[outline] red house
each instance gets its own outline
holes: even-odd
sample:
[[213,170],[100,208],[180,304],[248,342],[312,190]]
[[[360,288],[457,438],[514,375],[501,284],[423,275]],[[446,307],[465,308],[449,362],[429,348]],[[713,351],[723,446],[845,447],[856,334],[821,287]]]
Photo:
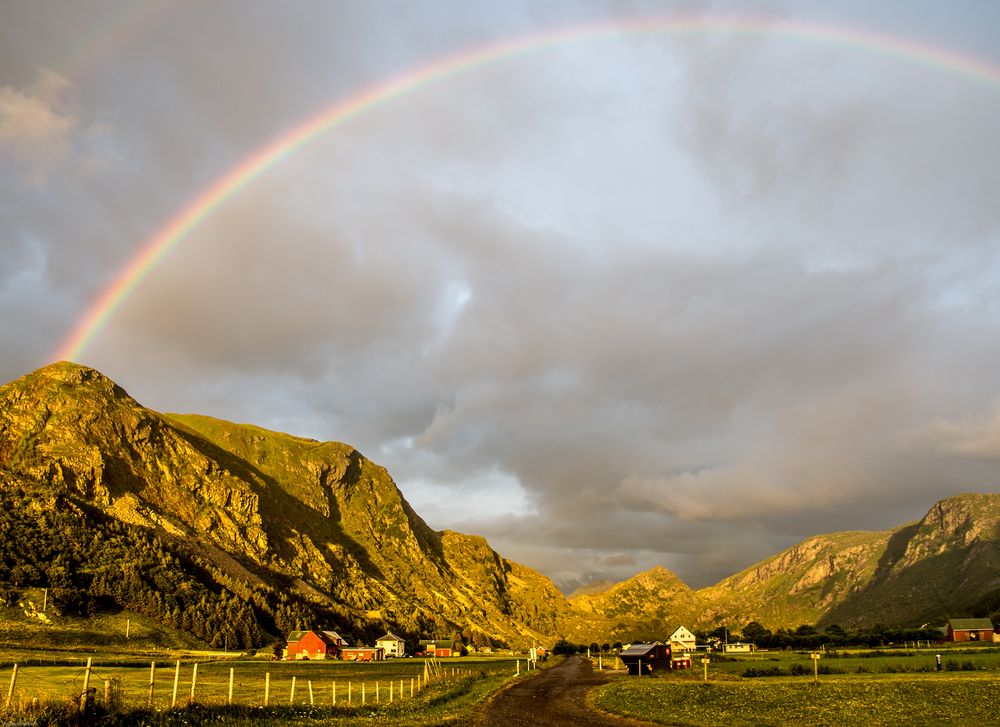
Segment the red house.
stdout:
[[973,618],[969,619],[952,619],[948,621],[946,640],[954,642],[993,642],[994,636],[994,629],[992,621],[988,618]]
[[428,657],[448,657],[460,655],[460,651],[454,640],[423,640],[419,642],[417,654]]
[[344,647],[340,650],[341,658],[347,661],[380,661],[384,660],[384,649],[381,647],[374,647],[361,646],[357,647]]
[[285,659],[290,660],[317,659],[339,659],[340,651],[347,644],[336,632],[328,631],[296,631],[289,634],[287,647],[285,651]]

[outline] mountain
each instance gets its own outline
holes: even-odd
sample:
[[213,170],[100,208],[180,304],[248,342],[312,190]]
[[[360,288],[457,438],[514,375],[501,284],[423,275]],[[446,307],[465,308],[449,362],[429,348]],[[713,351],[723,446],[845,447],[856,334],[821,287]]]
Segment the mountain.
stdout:
[[980,604],[1000,596],[1000,494],[965,494],[937,502],[921,520],[886,532],[846,532],[812,537],[699,593],[705,605],[702,622],[742,624],[755,620],[770,628],[810,624],[858,627],[879,622],[891,627],[932,623],[980,610]]
[[812,537],[699,592],[705,607],[701,622],[744,625],[752,620],[771,628],[786,627],[817,623],[851,593],[862,591],[870,582],[890,535],[886,532],[852,531]]
[[471,645],[551,643],[559,636],[577,642],[662,638],[679,623],[691,628],[740,627],[754,620],[771,629],[813,624],[908,626],[1000,611],[1000,494],[971,494],[941,500],[920,521],[882,532],[853,531],[814,536],[708,588],[695,591],[667,569],[655,568],[617,584],[601,583],[577,590],[567,600],[545,576],[501,557],[482,537],[431,529],[405,500],[387,472],[347,444],[315,441],[193,414],[163,414],[147,409],[98,371],[71,363],[58,362],[0,387],[0,601],[8,600],[5,588],[45,586],[66,614],[125,608],[219,646],[258,647],[302,627],[331,627],[364,641],[389,628],[410,638],[428,635],[458,638]]
[[[159,414],[140,405],[119,386],[91,368],[59,362],[0,387],[0,483],[8,515],[2,525],[15,540],[38,542],[41,552],[60,553],[60,532],[72,533],[72,539],[101,543],[61,572],[63,597],[77,602],[102,598],[211,636],[206,620],[223,621],[226,610],[245,604],[242,620],[277,635],[301,627],[332,626],[363,634],[391,627],[408,635],[445,634],[478,644],[548,642],[569,618],[570,607],[551,582],[538,573],[500,557],[481,537],[432,530],[409,506],[387,472],[346,444],[308,440],[201,416]],[[15,546],[5,556],[0,580],[43,586],[57,579],[56,567]],[[132,565],[123,552],[142,552],[157,578],[143,572],[122,578]],[[41,528],[22,513],[50,510],[59,529]],[[254,645],[265,637],[248,626],[239,640]],[[167,590],[199,594],[177,604]],[[123,542],[118,552],[107,552],[106,542]]]
[[663,639],[670,625],[692,624],[699,620],[702,609],[698,595],[675,574],[663,567],[655,567],[609,587],[591,592],[574,592],[569,599],[571,604],[578,612],[589,616],[603,638],[609,640],[648,640]]
[[882,532],[854,531],[813,536],[710,587],[692,591],[670,571],[654,569],[594,594],[575,594],[569,599],[575,609],[598,616],[606,632],[618,637],[652,638],[658,623],[682,623],[707,630],[722,625],[740,628],[753,620],[770,629],[793,628],[802,624],[859,628],[881,623],[894,628],[941,622],[950,617],[1000,612],[1000,494],[966,494],[937,502],[920,521]]

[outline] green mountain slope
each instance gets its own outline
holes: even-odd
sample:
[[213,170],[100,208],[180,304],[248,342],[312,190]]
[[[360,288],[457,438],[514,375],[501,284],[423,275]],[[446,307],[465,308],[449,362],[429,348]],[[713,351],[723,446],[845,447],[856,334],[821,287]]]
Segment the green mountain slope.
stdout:
[[597,589],[595,593],[588,589],[579,589],[569,600],[577,611],[591,617],[592,626],[602,640],[651,640],[662,639],[670,634],[664,632],[669,624],[692,623],[700,619],[703,610],[700,597],[675,574],[663,567],[655,567],[605,589]]
[[722,625],[739,627],[755,621],[770,629],[793,628],[802,624],[831,625],[858,628],[880,623],[892,627],[913,627],[928,623],[941,623],[949,617],[1000,611],[1000,494],[968,494],[939,501],[921,521],[883,532],[852,531],[813,536],[714,585],[692,592],[672,575],[653,580],[646,573],[597,594],[573,596],[571,603],[579,610],[599,613],[611,633],[645,636],[660,619],[708,629]]
[[[121,528],[132,538],[148,538],[167,550],[162,560],[180,556],[207,592],[252,601],[261,626],[279,633],[327,621],[357,631],[391,628],[413,635],[435,633],[511,643],[548,641],[570,610],[547,578],[499,557],[481,538],[431,530],[408,505],[387,473],[347,445],[312,441],[199,416],[162,415],[144,408],[106,377],[86,367],[60,362],[0,387],[0,468],[9,479],[2,491],[14,510],[23,511],[34,501],[57,501],[56,510],[85,512],[77,527]],[[93,579],[81,578],[73,588],[93,590]],[[87,572],[93,565],[84,559],[76,570]],[[47,572],[37,578],[46,585]]]
[[947,618],[985,611],[979,607],[981,603],[995,601],[1000,605],[1000,494],[966,494],[937,502],[919,522],[896,529],[888,539],[866,588],[852,592],[823,615],[819,622],[852,625],[870,623],[873,615],[880,621],[889,625],[940,622]]
[[712,586],[698,591],[706,607],[699,622],[706,624],[743,624],[756,621],[770,628],[788,627],[815,623],[851,593],[864,590],[869,583],[889,537],[889,533],[854,531],[812,537]]
[[387,472],[346,444],[310,440],[199,415],[161,414],[144,408],[112,381],[88,367],[59,362],[0,387],[0,586],[46,586],[67,614],[122,607],[215,644],[250,648],[304,627],[335,627],[361,641],[389,628],[406,636],[435,635],[459,638],[471,645],[550,643],[559,636],[578,642],[661,638],[676,624],[705,628],[757,621],[771,629],[811,624],[912,626],[953,616],[1000,609],[1000,494],[965,495],[937,502],[922,520],[885,532],[846,532],[814,536],[710,587],[694,591],[667,570],[658,567],[620,583],[580,589],[567,600],[547,578],[496,553],[482,537],[431,529],[407,503]]

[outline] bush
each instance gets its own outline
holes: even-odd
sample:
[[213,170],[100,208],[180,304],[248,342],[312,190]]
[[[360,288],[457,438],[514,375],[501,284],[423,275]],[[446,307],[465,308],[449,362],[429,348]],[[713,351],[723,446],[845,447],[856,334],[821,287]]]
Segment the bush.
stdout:
[[742,676],[747,678],[764,677],[775,677],[786,676],[788,675],[780,666],[770,666],[766,667],[750,667],[743,672]]

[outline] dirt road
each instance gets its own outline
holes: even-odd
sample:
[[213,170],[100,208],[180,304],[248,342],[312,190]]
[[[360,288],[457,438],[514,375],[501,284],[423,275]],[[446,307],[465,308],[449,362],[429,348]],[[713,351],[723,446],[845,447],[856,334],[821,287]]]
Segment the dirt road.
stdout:
[[510,727],[533,725],[587,727],[651,727],[651,723],[612,717],[596,713],[588,709],[585,703],[585,695],[590,689],[607,682],[608,678],[599,672],[594,672],[590,662],[574,655],[563,664],[543,671],[531,678],[516,684],[497,695],[486,707],[477,724],[481,727]]

